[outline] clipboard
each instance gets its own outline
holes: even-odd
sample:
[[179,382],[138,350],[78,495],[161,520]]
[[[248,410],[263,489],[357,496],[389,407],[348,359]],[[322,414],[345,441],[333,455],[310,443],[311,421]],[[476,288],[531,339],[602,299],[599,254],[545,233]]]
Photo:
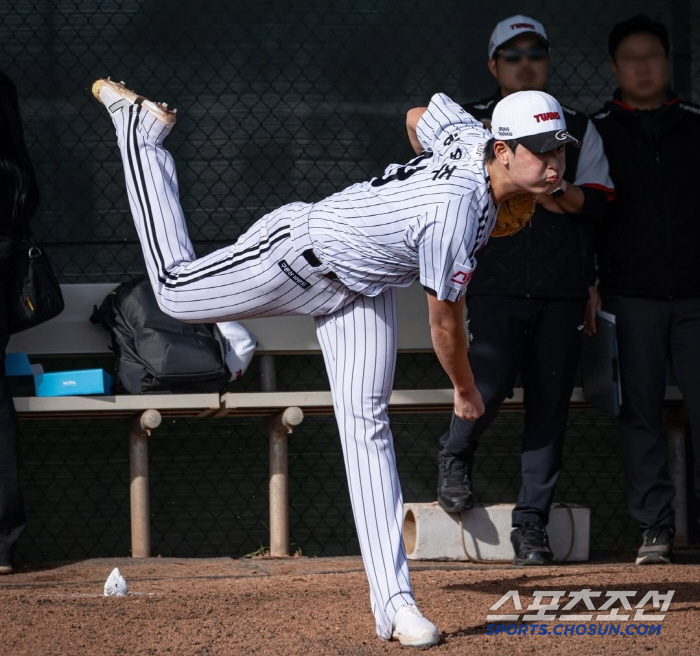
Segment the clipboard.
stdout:
[[584,336],[581,364],[581,370],[583,394],[586,401],[604,411],[615,416],[619,416],[622,399],[621,390],[615,316],[609,313],[598,310],[596,314],[597,332],[591,336]]

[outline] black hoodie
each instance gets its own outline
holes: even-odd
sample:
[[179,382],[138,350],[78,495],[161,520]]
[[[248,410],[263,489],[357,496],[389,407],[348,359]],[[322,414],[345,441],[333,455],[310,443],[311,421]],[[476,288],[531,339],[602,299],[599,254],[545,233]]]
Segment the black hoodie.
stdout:
[[31,233],[29,225],[38,203],[39,195],[33,167],[25,144],[16,89],[13,83],[7,76],[0,72],[0,259],[12,254],[14,243],[24,235]]

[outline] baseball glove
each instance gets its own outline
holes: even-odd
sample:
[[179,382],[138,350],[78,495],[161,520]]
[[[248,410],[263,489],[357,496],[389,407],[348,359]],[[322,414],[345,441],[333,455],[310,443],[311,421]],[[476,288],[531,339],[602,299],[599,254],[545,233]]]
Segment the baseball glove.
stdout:
[[529,223],[535,211],[536,200],[534,194],[524,193],[513,197],[507,200],[499,206],[497,213],[495,226],[491,233],[491,237],[500,237],[509,236],[520,230],[525,224]]

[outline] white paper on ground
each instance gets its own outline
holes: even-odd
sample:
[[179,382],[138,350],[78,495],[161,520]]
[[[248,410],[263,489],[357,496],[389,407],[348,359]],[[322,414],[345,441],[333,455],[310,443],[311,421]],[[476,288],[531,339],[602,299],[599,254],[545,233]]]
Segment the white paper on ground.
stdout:
[[128,592],[127,582],[121,574],[118,568],[114,568],[107,580],[104,587],[104,596],[125,596]]

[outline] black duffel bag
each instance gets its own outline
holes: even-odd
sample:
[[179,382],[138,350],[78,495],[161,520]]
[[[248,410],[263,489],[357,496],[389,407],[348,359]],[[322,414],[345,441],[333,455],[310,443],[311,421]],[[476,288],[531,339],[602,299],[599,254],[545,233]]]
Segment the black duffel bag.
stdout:
[[111,332],[116,361],[117,390],[132,393],[164,392],[183,393],[222,392],[231,376],[225,362],[220,338],[215,324],[195,324],[185,323],[169,316],[160,309],[148,280],[140,278],[120,285],[107,296],[99,308],[96,307],[91,317],[92,323],[100,323]]

